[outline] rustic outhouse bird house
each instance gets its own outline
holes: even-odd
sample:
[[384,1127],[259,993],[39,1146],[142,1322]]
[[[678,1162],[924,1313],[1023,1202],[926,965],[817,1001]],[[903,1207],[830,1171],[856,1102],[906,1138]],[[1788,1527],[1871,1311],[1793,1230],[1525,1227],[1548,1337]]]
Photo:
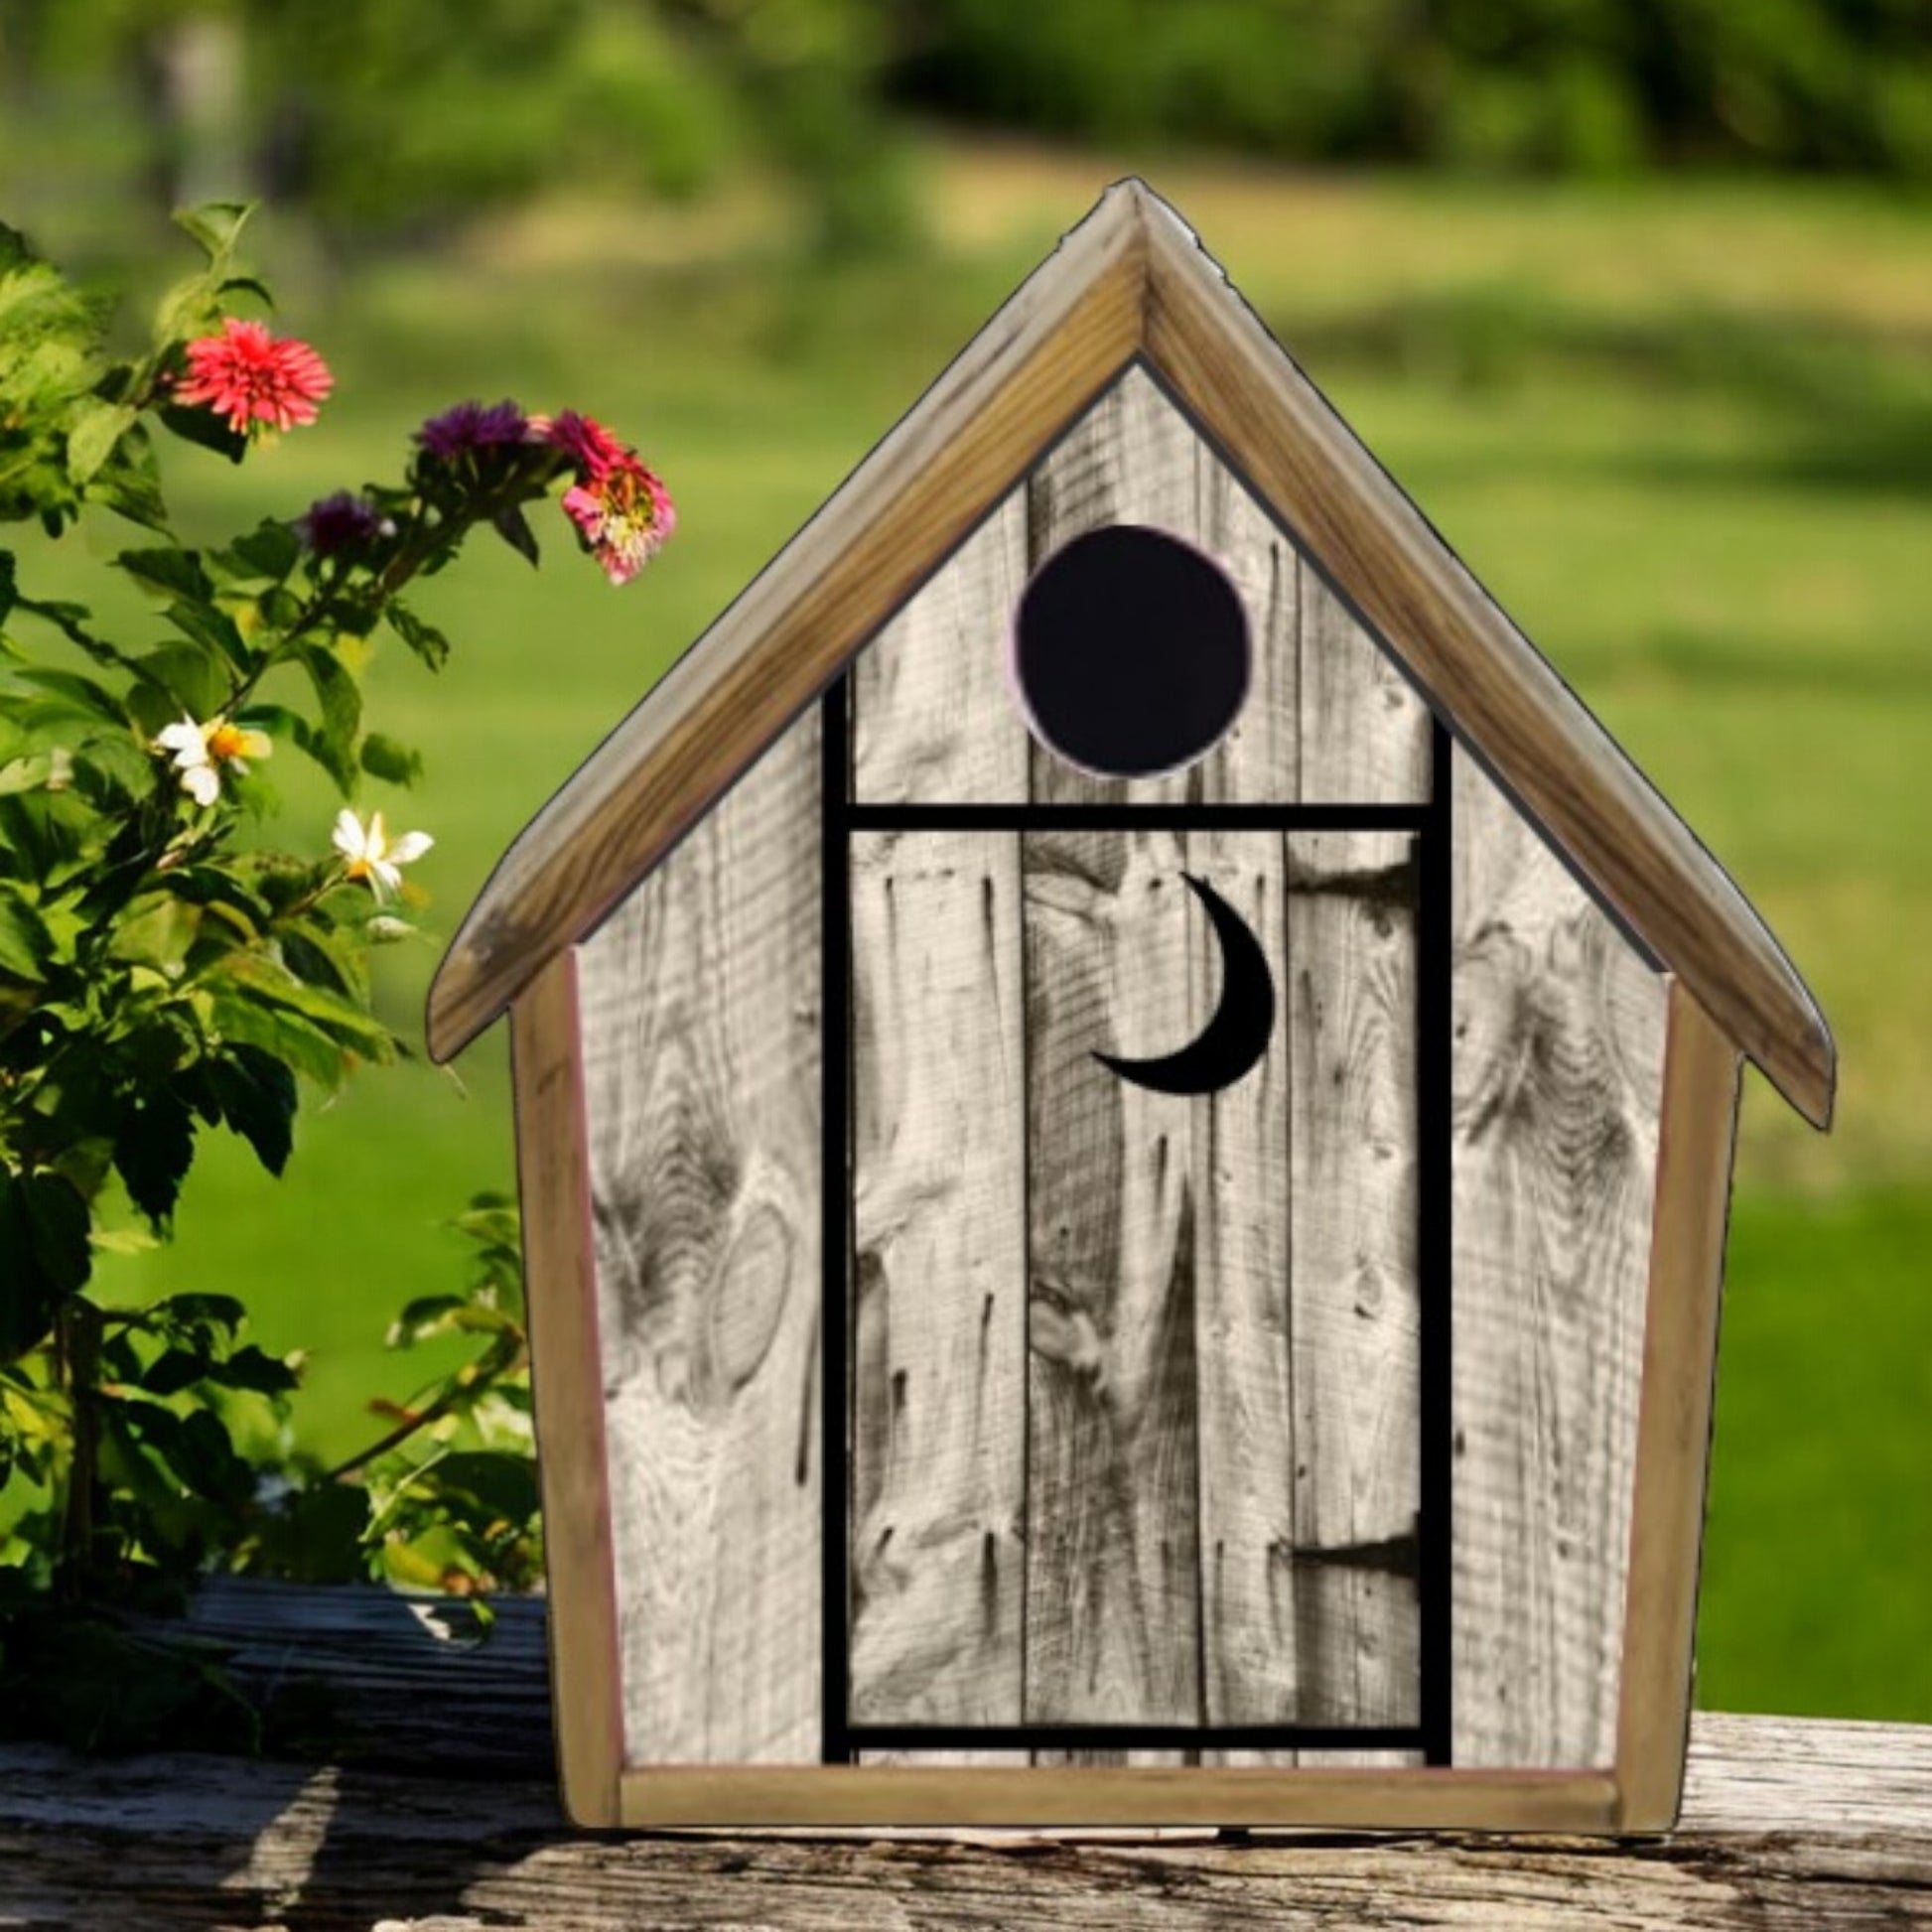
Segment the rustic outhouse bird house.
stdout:
[[1681,1785],[1729,1161],[1742,1058],[1821,1128],[1832,1107],[1834,1044],[1808,990],[1736,888],[1270,337],[1169,206],[1134,181],[1113,188],[791,542],[576,773],[505,856],[443,962],[429,1017],[439,1057],[510,1010],[562,1763],[568,1804],[584,1824],[1259,1822],[1619,1830],[1667,1826]]

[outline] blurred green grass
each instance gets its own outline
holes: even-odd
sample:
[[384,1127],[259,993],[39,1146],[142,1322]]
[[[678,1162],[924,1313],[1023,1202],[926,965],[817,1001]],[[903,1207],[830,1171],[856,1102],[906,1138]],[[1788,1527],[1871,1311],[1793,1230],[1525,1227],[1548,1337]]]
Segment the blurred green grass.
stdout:
[[[1746,1086],[1704,1595],[1701,1698],[1724,1707],[1932,1719],[1932,1306],[1924,1259],[1932,1243],[1932,862],[1924,797],[1932,759],[1932,675],[1924,642],[1932,441],[1932,210],[1878,190],[1787,184],[1432,187],[1414,178],[1332,180],[1179,163],[1147,168],[1402,483],[1736,877],[1795,956],[1834,1023],[1845,1061],[1836,1134],[1813,1137],[1754,1075]],[[572,767],[814,509],[1120,166],[1089,158],[947,146],[926,156],[932,238],[919,256],[826,275],[803,265],[755,208],[667,216],[564,203],[480,230],[454,250],[338,274],[267,227],[287,328],[315,339],[340,376],[324,421],[236,474],[185,452],[175,463],[188,521],[211,532],[398,466],[410,425],[463,394],[592,410],[637,441],[678,494],[682,532],[637,588],[614,594],[548,519],[542,575],[494,548],[425,589],[421,602],[459,644],[441,680],[394,651],[373,672],[372,715],[428,752],[426,782],[389,812],[439,839],[419,873],[446,937],[499,852]],[[381,1351],[388,1312],[459,1265],[441,1220],[513,1170],[501,1030],[463,1057],[460,1082],[423,1065],[369,1077],[303,1121],[289,1176],[270,1186],[231,1146],[211,1145],[191,1180],[173,1248],[109,1265],[128,1296],[214,1286],[248,1295],[265,1344],[310,1351],[298,1433],[323,1454],[345,1454],[376,1432],[368,1399],[404,1396],[431,1364]],[[418,1039],[431,948],[385,959],[384,1010]],[[40,588],[77,588],[72,558],[48,553],[23,571]],[[327,798],[288,769],[287,796],[326,836]]]

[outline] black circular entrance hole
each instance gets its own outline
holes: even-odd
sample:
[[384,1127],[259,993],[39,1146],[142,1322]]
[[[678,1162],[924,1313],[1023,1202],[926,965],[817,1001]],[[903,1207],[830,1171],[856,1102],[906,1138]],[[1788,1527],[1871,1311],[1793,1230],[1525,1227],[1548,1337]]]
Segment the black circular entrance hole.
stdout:
[[1228,575],[1193,546],[1155,528],[1112,524],[1074,538],[1042,565],[1022,593],[1015,624],[1011,669],[1033,733],[1067,761],[1100,775],[1131,777],[1166,772],[1190,763],[1211,750],[1231,726],[1249,689],[1251,650],[1246,612]]

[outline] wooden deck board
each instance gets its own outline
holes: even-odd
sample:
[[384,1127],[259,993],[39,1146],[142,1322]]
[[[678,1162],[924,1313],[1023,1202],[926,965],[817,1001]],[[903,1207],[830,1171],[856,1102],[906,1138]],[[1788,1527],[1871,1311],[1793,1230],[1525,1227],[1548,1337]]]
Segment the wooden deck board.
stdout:
[[1681,1829],[1671,1837],[1585,1843],[1559,1837],[1118,1830],[907,1833],[886,1829],[630,1835],[576,1834],[561,1820],[547,1758],[542,1599],[503,1599],[491,1641],[466,1648],[434,1634],[470,1626],[466,1604],[408,1601],[372,1588],[322,1589],[227,1582],[203,1592],[188,1628],[240,1645],[250,1682],[312,1672],[363,1718],[363,1752],[308,1761],[251,1760],[174,1750],[96,1761],[38,1744],[0,1744],[0,1924],[63,1932],[125,1922],[149,1932],[283,1932],[381,1925],[385,1932],[610,1932],[635,1925],[826,1932],[891,1932],[912,1921],[972,1931],[1109,1932],[1248,1923],[1305,1932],[1341,1925],[1592,1932],[1606,1924],[1703,1932],[1820,1932],[1932,1923],[1932,1727],[1697,1714]]

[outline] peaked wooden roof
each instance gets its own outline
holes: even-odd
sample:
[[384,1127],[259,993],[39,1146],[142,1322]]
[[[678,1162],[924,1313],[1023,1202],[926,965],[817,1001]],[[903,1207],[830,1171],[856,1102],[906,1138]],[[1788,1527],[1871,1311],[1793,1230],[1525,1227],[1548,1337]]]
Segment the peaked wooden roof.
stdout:
[[430,993],[427,1039],[436,1058],[447,1059],[503,1011],[548,959],[586,934],[825,686],[1131,358],[1144,357],[1406,664],[1448,724],[1469,742],[1587,879],[1808,1121],[1830,1123],[1836,1048],[1819,1008],[1771,933],[1732,882],[1554,669],[1498,608],[1233,289],[1178,215],[1138,179],[1115,184],[805,526],[599,747],[506,852],[452,943]]

